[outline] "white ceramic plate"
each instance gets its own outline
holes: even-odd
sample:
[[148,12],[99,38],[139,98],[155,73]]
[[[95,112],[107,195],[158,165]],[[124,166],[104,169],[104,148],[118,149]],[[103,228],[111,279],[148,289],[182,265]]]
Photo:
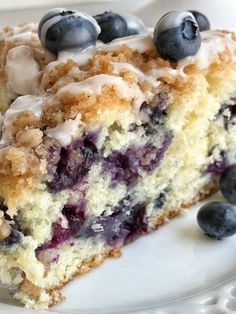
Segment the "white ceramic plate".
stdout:
[[[113,313],[172,314],[217,314],[236,313],[236,236],[220,241],[210,239],[203,235],[196,222],[196,213],[200,205],[198,204],[181,216],[152,234],[142,238],[124,248],[122,258],[113,260],[109,259],[99,268],[93,271],[88,275],[80,277],[69,284],[63,289],[63,293],[66,297],[66,301],[52,308],[49,313],[83,314]],[[148,26],[153,26],[156,20],[164,13],[173,9],[187,9],[194,8],[203,11],[210,17],[213,27],[236,29],[236,22],[235,18],[236,6],[235,0],[228,0],[223,2],[219,0],[205,1],[194,1],[194,5],[190,6],[188,1],[181,1],[122,0],[118,1],[80,1],[78,5],[70,5],[91,13],[96,13],[111,9],[118,11],[134,12],[143,18]],[[8,3],[8,8],[12,8],[15,1],[0,1],[0,27],[26,21],[37,21],[47,9],[41,6],[37,8],[29,8],[31,1],[21,1],[23,9],[3,11],[1,4]],[[35,313],[35,311],[25,310],[11,298],[6,290],[0,287],[0,313],[9,314],[24,314]],[[62,1],[48,1],[49,6],[61,5]],[[220,199],[220,195],[214,195],[212,199]],[[36,1],[32,1],[31,6],[35,5]]]

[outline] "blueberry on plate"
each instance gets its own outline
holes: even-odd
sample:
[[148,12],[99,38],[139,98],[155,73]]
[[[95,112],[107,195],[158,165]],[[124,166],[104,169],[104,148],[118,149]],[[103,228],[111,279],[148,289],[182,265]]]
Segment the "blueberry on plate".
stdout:
[[57,8],[59,9],[54,9],[45,14],[39,23],[38,34],[43,46],[47,49],[53,53],[57,54],[59,51],[76,48],[79,50],[83,50],[90,46],[94,46],[96,42],[100,29],[95,19],[85,13],[81,13],[76,11],[69,11],[62,8]]
[[193,10],[188,11],[191,12],[195,18],[198,24],[200,31],[205,31],[210,29],[210,23],[208,19],[205,15],[200,12]]
[[213,237],[220,239],[231,236],[236,233],[236,209],[231,205],[226,203],[218,202],[210,202],[201,207],[197,215],[197,220],[199,225],[202,229],[208,236]]
[[172,60],[177,61],[183,58],[194,55],[198,52],[201,44],[201,39],[200,34],[199,27],[194,17],[190,12],[185,12],[173,11],[166,14],[160,19],[155,28],[153,40],[156,48],[159,52],[163,58]]
[[126,36],[127,36],[127,24],[124,18],[121,16],[115,13],[111,12],[103,12],[105,13],[94,16],[94,18],[97,22],[101,29],[101,32],[98,38],[100,40],[105,43],[111,42],[112,40]]
[[127,26],[127,31],[126,36],[139,35],[144,34],[148,31],[147,30],[142,20],[138,17],[134,15],[130,14],[122,13],[123,14],[119,14],[125,19]]
[[221,192],[226,199],[230,202],[234,204],[236,204],[236,164],[233,164],[225,169],[222,173],[219,180],[219,187]]

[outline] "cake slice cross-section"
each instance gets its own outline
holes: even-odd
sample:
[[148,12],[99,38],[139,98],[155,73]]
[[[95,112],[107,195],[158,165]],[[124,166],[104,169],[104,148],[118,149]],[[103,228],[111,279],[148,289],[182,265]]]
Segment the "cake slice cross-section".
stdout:
[[[107,256],[119,256],[122,246],[156,229],[163,223],[179,214],[181,210],[206,197],[218,188],[218,177],[226,167],[236,162],[236,35],[228,31],[212,30],[201,32],[201,44],[198,51],[177,61],[164,58],[156,48],[152,33],[123,37],[105,44],[98,41],[96,47],[90,46],[83,50],[60,50],[57,55],[50,52],[42,45],[37,35],[37,25],[27,25],[6,29],[1,35],[1,101],[2,117],[0,161],[0,280],[5,286],[14,287],[14,297],[30,308],[46,308],[62,300],[60,289],[75,276],[88,272],[91,267],[100,265]],[[90,22],[87,16],[76,14]]]

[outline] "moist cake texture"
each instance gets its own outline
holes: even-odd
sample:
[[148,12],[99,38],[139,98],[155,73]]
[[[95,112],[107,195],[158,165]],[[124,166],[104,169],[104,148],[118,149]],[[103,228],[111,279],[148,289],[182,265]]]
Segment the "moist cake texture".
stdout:
[[26,24],[21,26],[6,29],[1,35],[0,49],[1,59],[1,84],[0,105],[1,109],[0,188],[0,280],[5,286],[13,287],[14,296],[30,308],[46,308],[62,300],[59,289],[75,276],[89,271],[92,266],[99,265],[106,256],[118,256],[122,246],[143,234],[151,232],[164,222],[180,213],[182,209],[205,197],[217,189],[218,177],[225,168],[236,161],[236,34],[218,30],[201,32],[201,47],[196,55],[184,58],[177,62],[164,60],[155,49],[151,33],[117,39],[107,44],[98,43],[97,48],[89,48],[84,51],[61,51],[57,57],[42,47],[37,34],[37,24]]

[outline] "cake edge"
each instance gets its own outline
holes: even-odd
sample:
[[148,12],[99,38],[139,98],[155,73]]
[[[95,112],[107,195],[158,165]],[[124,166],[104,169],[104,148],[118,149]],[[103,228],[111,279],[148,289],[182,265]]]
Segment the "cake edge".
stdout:
[[[117,258],[121,256],[122,252],[122,247],[109,248],[106,252],[94,256],[82,262],[82,263],[72,275],[67,279],[63,280],[53,287],[49,289],[44,289],[37,286],[32,283],[26,279],[24,279],[20,286],[19,294],[23,293],[25,297],[29,296],[33,302],[35,299],[34,307],[37,309],[45,309],[50,308],[55,305],[65,300],[65,297],[61,294],[60,290],[64,288],[69,282],[77,278],[78,276],[86,274],[91,270],[96,267],[100,266],[108,257]],[[134,242],[135,240],[143,235],[147,235],[156,230],[167,221],[172,219],[178,216],[185,209],[189,209],[189,207],[197,203],[206,199],[211,195],[218,191],[217,181],[211,182],[195,197],[191,201],[187,203],[182,204],[182,206],[174,210],[164,212],[156,221],[153,225],[153,230],[146,234],[142,234],[138,235],[127,244]],[[49,297],[49,302],[43,304],[39,302],[40,296],[44,291]],[[14,298],[26,305],[21,296],[17,297],[17,292]]]

